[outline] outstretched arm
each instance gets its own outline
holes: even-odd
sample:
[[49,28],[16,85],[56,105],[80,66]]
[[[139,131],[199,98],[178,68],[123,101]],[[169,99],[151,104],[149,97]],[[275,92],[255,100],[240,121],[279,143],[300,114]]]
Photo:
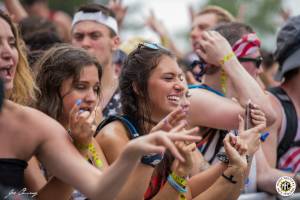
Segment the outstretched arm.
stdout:
[[59,124],[45,116],[41,114],[36,117],[38,118],[41,136],[41,141],[37,153],[39,159],[53,175],[61,179],[62,181],[72,185],[88,197],[92,199],[114,199],[126,182],[129,175],[139,162],[142,155],[153,153],[158,153],[163,152],[167,147],[178,159],[182,160],[182,158],[171,140],[184,140],[195,141],[200,139],[197,137],[178,134],[166,134],[162,132],[153,133],[153,134],[130,141],[128,145],[116,161],[106,170],[102,173],[85,161],[71,143],[63,128]]

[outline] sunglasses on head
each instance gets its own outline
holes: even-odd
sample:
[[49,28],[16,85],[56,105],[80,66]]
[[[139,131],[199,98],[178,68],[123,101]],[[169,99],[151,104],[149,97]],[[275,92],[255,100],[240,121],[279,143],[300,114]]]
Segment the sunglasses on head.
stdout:
[[141,48],[147,48],[153,50],[165,49],[164,47],[159,44],[155,43],[145,42],[141,43],[138,45],[139,50]]
[[253,62],[255,65],[257,69],[261,67],[260,66],[263,60],[263,59],[261,56],[256,58],[242,57],[237,59],[241,62]]

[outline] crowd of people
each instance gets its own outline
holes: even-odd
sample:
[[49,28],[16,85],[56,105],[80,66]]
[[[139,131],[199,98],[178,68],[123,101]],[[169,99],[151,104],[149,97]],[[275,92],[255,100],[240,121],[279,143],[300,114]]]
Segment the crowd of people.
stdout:
[[278,33],[274,54],[261,49],[261,41],[250,26],[239,21],[227,11],[217,6],[207,6],[192,15],[190,38],[192,49],[188,55],[180,51],[162,23],[152,13],[145,23],[160,36],[161,44],[141,39],[129,41],[126,49],[119,35],[127,9],[120,1],[110,1],[109,5],[91,4],[81,5],[72,18],[62,11],[52,11],[45,0],[25,0],[22,5],[18,0],[5,0],[6,11],[0,9],[0,199],[7,199],[102,199],[139,200],[143,199],[166,200],[185,199],[204,200],[237,200],[241,194],[254,193],[261,191],[276,195],[276,181],[283,176],[291,177],[296,183],[296,191],[300,191],[300,75],[300,16],[289,17]]

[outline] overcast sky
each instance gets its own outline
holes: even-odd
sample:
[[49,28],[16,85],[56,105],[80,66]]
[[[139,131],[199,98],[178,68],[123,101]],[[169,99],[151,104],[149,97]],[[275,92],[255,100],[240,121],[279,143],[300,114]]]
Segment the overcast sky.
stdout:
[[[162,20],[166,26],[170,33],[172,38],[175,38],[175,34],[181,31],[190,29],[190,23],[188,11],[188,6],[192,4],[195,10],[199,10],[199,6],[204,5],[207,0],[144,0],[123,0],[124,4],[129,6],[133,3],[138,2],[142,5],[140,10],[134,12],[135,16],[130,20],[135,20],[137,24],[142,24],[145,18],[148,16],[151,9],[153,10],[158,19]],[[158,40],[158,38],[149,28],[141,26],[141,30],[137,32],[123,32],[122,37],[125,40],[132,37],[132,35],[138,35],[151,40]],[[291,10],[292,15],[300,14],[300,0],[283,0],[285,9],[286,8]],[[189,48],[189,42],[185,39],[176,37],[176,41],[179,47],[185,50]]]

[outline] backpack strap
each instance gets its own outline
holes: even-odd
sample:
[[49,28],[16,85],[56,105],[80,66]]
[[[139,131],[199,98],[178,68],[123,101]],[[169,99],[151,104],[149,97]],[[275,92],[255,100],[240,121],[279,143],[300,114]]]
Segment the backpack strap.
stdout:
[[[94,137],[96,137],[100,130],[106,125],[113,121],[117,120],[121,121],[123,125],[127,128],[129,132],[129,136],[130,140],[133,139],[134,139],[140,136],[137,130],[133,124],[129,120],[126,116],[122,116],[112,115],[107,118],[100,123],[97,128]],[[148,154],[150,155],[145,155],[141,158],[141,162],[146,165],[153,167],[157,166],[161,161],[163,159],[163,155],[161,154]]]
[[112,122],[116,120],[117,120],[121,121],[124,126],[128,129],[130,135],[130,139],[133,139],[139,137],[139,134],[137,130],[133,124],[124,116],[113,115],[108,117],[99,124],[96,130],[94,137],[96,137],[99,132],[103,127]]
[[298,125],[297,116],[296,110],[290,98],[284,90],[280,87],[273,87],[275,88],[270,88],[269,91],[270,92],[279,100],[284,110],[286,116],[286,120],[287,122],[286,127],[283,138],[282,138],[277,149],[277,162],[284,155],[293,144],[294,142],[294,138],[296,137]]

